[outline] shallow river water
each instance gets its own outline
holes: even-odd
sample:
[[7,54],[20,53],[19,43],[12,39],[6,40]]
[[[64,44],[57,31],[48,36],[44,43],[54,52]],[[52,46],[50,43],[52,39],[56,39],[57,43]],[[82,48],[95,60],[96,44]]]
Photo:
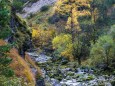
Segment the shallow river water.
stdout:
[[61,63],[58,63],[51,61],[52,57],[47,56],[43,54],[40,54],[40,55],[36,53],[30,52],[27,54],[30,55],[32,59],[42,65],[40,66],[43,74],[43,76],[46,86],[114,86],[111,84],[114,80],[115,82],[115,78],[114,75],[95,74],[94,72],[95,70],[91,68],[80,68],[75,66],[75,62],[74,61],[74,65],[73,67],[73,63],[69,63],[66,65],[61,65]]

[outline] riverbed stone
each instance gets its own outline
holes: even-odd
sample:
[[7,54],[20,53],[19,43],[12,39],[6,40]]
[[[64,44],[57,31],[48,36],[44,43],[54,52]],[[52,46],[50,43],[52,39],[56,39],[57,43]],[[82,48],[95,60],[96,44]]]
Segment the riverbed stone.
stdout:
[[44,79],[41,79],[36,81],[36,86],[45,86],[45,84]]
[[[98,71],[99,74],[95,74],[96,72],[95,73],[93,69],[85,67],[86,68],[75,67],[75,69],[73,64],[75,64],[74,62],[70,62],[65,65],[61,65],[59,61],[57,62],[52,62],[48,60],[44,63],[39,63],[42,65],[38,65],[43,69],[44,73],[44,80],[46,81],[46,85],[48,81],[49,85],[50,86],[50,85],[53,86],[114,86],[115,82],[115,80],[114,82],[115,78],[114,75],[108,76],[107,74],[105,75],[103,74],[102,76],[98,70],[94,70],[96,71]],[[41,85],[40,82],[42,83],[44,81],[38,81],[36,82],[40,85],[39,86]],[[76,70],[71,69],[73,68]],[[53,77],[53,81],[52,79]],[[44,86],[43,84],[42,86]]]

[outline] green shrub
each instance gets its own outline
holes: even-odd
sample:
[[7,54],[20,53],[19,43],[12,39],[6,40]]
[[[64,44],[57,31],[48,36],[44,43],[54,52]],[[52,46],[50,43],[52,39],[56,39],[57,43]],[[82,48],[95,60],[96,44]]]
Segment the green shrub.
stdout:
[[94,78],[94,77],[90,75],[90,76],[87,77],[86,81],[93,80]]
[[30,19],[34,17],[35,15],[36,14],[30,13],[28,17],[28,19]]
[[24,3],[22,1],[18,0],[14,0],[13,2],[13,6],[14,6],[16,10],[20,11],[22,8]]
[[0,75],[0,86],[26,86],[22,84],[24,83],[21,83],[21,78],[14,77],[10,78],[6,77],[2,75]]
[[60,17],[58,15],[54,15],[48,18],[48,23],[53,24],[54,24],[60,20]]
[[113,25],[110,30],[109,35],[112,36],[112,37],[115,42],[115,25]]
[[102,63],[107,64],[108,67],[111,63],[110,62],[115,59],[114,54],[115,56],[114,51],[115,53],[115,47],[114,42],[115,44],[114,37],[114,32],[113,27],[110,31],[110,33],[106,35],[99,37],[99,38],[95,44],[93,44],[91,50],[90,55],[92,60],[91,63],[95,65],[97,64],[101,64],[99,63],[104,64]]
[[40,10],[41,12],[48,11],[49,10],[49,6],[43,6]]
[[[106,63],[107,59],[110,59],[113,58],[114,44],[114,43],[111,37],[109,36],[103,36],[101,37],[100,37],[96,44],[92,45],[91,54],[93,61],[93,63],[97,63],[102,62]],[[107,58],[107,57],[108,57],[109,58]]]
[[6,65],[11,63],[12,59],[8,57],[4,57],[6,58],[0,58],[0,64]]
[[4,67],[2,71],[2,75],[5,75],[7,77],[12,77],[14,75],[14,71],[10,68],[6,67]]
[[7,28],[4,28],[0,29],[0,39],[4,39],[11,35],[11,30],[10,29],[6,27]]
[[[0,30],[2,26],[3,27],[6,27],[4,26],[8,25],[10,18],[10,12],[8,4],[9,2],[6,1],[8,0],[0,0]],[[1,30],[0,33],[1,35]]]

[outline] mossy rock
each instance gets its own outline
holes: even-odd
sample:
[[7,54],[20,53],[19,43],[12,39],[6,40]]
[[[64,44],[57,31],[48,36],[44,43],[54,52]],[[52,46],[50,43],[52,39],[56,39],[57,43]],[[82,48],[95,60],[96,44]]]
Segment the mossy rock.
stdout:
[[87,66],[82,66],[79,68],[84,69],[89,69],[89,67]]
[[92,76],[88,76],[86,79],[86,81],[89,81],[94,79],[94,77]]
[[54,78],[54,74],[52,73],[48,73],[48,75],[50,78]]
[[[65,65],[60,66],[61,69],[64,69],[68,67]],[[59,65],[58,63],[57,66]]]
[[72,77],[75,79],[79,78],[80,76],[77,74],[76,74]]
[[67,75],[70,76],[74,76],[74,73],[72,72],[68,72]]
[[29,28],[28,24],[26,20],[21,18],[19,14],[16,14],[15,16],[18,22],[23,26],[28,29],[29,29]]
[[100,82],[99,84],[98,82],[98,86],[105,86],[104,82]]
[[113,71],[113,75],[115,75],[115,71]]
[[78,68],[78,64],[75,62],[68,62],[67,65],[71,68],[76,68],[74,69]]
[[45,86],[53,86],[48,82],[47,83],[46,81]]
[[108,79],[110,77],[108,75],[104,75],[105,79]]
[[78,82],[83,82],[83,80],[78,80]]
[[52,70],[52,67],[48,66],[47,67],[46,69],[48,70]]
[[48,5],[44,6],[39,10],[42,12],[48,11],[50,7],[51,6],[46,6]]
[[9,27],[4,27],[6,28],[1,29],[3,28],[0,28],[0,39],[4,39],[11,35],[11,31]]
[[64,77],[60,75],[54,78],[58,79],[57,80],[61,81],[63,78]]
[[111,82],[112,86],[115,86],[115,80],[114,80],[112,81]]
[[105,86],[105,84],[100,84],[97,86]]

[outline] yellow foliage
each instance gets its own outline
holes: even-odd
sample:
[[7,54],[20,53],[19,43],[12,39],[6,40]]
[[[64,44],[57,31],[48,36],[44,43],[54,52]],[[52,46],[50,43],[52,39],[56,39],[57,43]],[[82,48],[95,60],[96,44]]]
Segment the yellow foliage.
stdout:
[[33,29],[32,33],[33,41],[37,47],[47,46],[51,41],[53,38],[55,34],[55,30],[51,29],[47,30],[39,29]]
[[72,54],[73,50],[73,44],[67,44],[65,50],[66,51],[61,52],[61,55],[65,57],[69,58],[70,61],[73,61],[73,57],[74,58]]
[[72,18],[70,16],[67,21],[66,29],[70,29],[71,28],[71,24]]
[[90,8],[90,2],[93,0],[59,0],[56,5],[55,7],[56,9],[55,8],[56,12],[59,12],[57,13],[61,14],[71,13],[71,10],[74,8],[77,12],[78,14],[79,12],[78,16],[87,15],[89,15],[89,12],[87,13],[82,12],[82,11],[87,10],[88,11],[87,9],[81,10],[76,10],[80,7],[85,7]]
[[38,35],[38,31],[36,29],[32,29],[32,37],[36,37]]
[[79,24],[78,19],[80,16],[87,16],[91,15],[90,10],[85,8],[90,8],[90,2],[93,0],[59,0],[56,5],[56,9],[55,9],[58,14],[64,15],[68,15],[69,16],[67,22],[67,24],[65,28],[70,31],[73,32],[73,31],[77,31],[77,32],[81,31]]
[[62,34],[60,35],[55,37],[52,42],[53,46],[54,49],[59,48],[61,45],[62,47],[68,45],[66,44],[72,43],[71,40],[71,36],[67,34]]
[[67,58],[71,61],[73,61],[73,54],[72,56],[73,49],[73,45],[71,39],[72,39],[71,35],[67,34],[62,34],[60,35],[55,37],[52,42],[53,46],[53,48],[57,50],[60,54],[62,56]]

